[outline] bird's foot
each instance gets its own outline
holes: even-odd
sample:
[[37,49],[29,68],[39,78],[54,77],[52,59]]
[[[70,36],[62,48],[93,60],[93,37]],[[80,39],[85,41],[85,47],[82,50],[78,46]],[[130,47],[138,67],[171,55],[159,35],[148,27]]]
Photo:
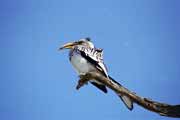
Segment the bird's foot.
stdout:
[[79,78],[80,76],[80,80],[79,80],[77,85],[76,88],[78,91],[85,83],[86,85],[88,81],[87,77],[86,79],[84,75],[80,75]]

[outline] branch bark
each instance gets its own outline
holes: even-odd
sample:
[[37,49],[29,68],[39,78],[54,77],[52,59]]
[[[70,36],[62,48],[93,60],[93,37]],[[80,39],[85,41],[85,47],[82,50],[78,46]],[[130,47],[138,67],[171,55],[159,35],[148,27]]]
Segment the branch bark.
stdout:
[[102,83],[115,92],[119,94],[122,94],[127,96],[135,103],[148,110],[159,114],[160,115],[169,117],[173,117],[180,118],[180,105],[171,105],[154,101],[147,98],[144,98],[139,96],[135,93],[130,91],[126,88],[121,85],[117,85],[115,82],[111,81],[107,78],[100,74],[96,72],[90,72],[85,75],[81,76],[80,77],[80,81],[79,79],[78,84],[76,88],[77,89],[79,89],[80,88],[90,80],[94,79]]

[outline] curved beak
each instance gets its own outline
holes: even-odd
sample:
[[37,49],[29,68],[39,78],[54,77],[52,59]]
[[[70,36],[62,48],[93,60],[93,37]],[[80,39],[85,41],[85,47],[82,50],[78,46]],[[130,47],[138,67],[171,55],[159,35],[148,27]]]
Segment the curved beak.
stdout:
[[76,46],[76,42],[70,42],[63,45],[63,46],[59,48],[59,50],[68,49],[72,49],[75,44]]

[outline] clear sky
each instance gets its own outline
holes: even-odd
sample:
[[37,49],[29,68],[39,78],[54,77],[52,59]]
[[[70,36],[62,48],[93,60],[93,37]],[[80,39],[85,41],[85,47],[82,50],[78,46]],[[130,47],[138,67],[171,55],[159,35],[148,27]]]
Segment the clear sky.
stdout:
[[109,69],[109,74],[126,87],[139,95],[159,101],[171,104],[180,104],[180,46],[180,19],[179,8],[180,2],[177,0],[155,0],[145,1],[141,0],[137,1],[133,0],[91,0],[87,1],[83,0],[2,0],[0,3],[0,51],[1,55],[0,80],[0,119],[3,120],[101,120],[171,120],[172,118],[162,117],[156,114],[143,109],[135,104],[133,111],[129,111],[115,94],[110,89],[107,95],[98,90],[90,84],[77,91],[75,89],[78,78],[68,59],[68,51],[59,52],[57,49],[64,43],[86,37],[90,37],[96,46],[104,49],[104,56],[105,62]]

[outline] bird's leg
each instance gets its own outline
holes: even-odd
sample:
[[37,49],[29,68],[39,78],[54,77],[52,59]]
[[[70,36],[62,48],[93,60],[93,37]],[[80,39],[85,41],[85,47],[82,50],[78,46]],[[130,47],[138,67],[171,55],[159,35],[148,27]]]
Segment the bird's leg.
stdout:
[[86,85],[89,79],[87,79],[86,75],[81,75],[79,76],[80,78],[76,87],[77,90],[79,90],[85,83]]

